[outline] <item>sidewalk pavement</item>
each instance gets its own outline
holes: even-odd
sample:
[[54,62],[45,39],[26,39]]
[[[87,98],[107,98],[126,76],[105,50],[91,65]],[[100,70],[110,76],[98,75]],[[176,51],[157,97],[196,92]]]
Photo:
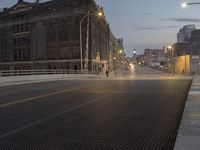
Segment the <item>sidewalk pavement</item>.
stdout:
[[194,77],[193,83],[189,94],[188,99],[186,103],[184,112],[182,120],[178,134],[177,139],[174,150],[200,150],[200,77],[196,76],[197,77]]
[[85,74],[84,74],[55,74],[51,75],[34,75],[20,76],[16,76],[0,77],[0,87],[7,86],[23,84],[35,83],[44,82],[54,81],[63,80],[109,80],[107,79],[112,80],[115,78],[113,77],[107,77],[104,75]]
[[[123,71],[117,70],[117,76],[115,76],[115,72],[110,72],[108,77],[107,78],[105,74],[96,75],[94,74],[57,74],[39,75],[35,75],[17,76],[13,76],[1,77],[0,75],[0,87],[13,85],[26,84],[42,82],[56,81],[59,80],[146,80],[146,79],[150,80],[161,79],[159,80],[166,79],[172,79],[175,77],[173,76],[168,76],[160,71],[159,72],[159,73],[154,71],[156,70],[145,68],[146,69],[154,72],[154,74],[141,75],[128,75],[127,76],[127,71]],[[182,76],[180,77],[176,77],[178,80],[178,78],[183,79],[184,77]],[[200,82],[200,77],[199,79],[199,84]],[[128,72],[128,74],[130,74],[130,72]],[[157,75],[156,75],[157,73],[159,74]],[[187,77],[186,77],[184,78],[189,78]]]

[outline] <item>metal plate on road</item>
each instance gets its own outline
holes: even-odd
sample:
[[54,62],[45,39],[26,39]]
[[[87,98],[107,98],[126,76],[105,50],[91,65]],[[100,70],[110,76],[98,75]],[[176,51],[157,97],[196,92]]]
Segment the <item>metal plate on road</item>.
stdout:
[[[8,108],[0,109],[0,118],[1,122],[0,131],[0,149],[7,150],[25,149],[34,150],[66,150],[70,149],[74,150],[87,149],[103,149],[152,150],[173,150],[176,138],[184,108],[185,103],[189,89],[190,80],[154,81],[143,81],[109,81],[112,84],[108,84],[106,80],[104,86],[98,86],[94,85],[88,86],[88,88],[43,98],[36,101],[31,101],[27,103],[14,106]],[[18,89],[20,93],[20,88]]]

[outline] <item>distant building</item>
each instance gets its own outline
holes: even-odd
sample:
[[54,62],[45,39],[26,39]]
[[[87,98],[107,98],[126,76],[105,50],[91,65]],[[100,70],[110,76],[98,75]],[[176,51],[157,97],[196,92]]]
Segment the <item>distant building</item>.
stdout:
[[[110,47],[109,56],[109,67],[108,69],[110,72],[120,67],[119,65],[122,65],[121,61],[123,61],[125,57],[125,55],[123,43],[123,39],[117,39],[111,32],[110,36],[109,47]],[[119,52],[121,51],[122,53]]]
[[153,66],[161,63],[165,61],[165,56],[164,49],[145,49],[144,52],[144,56],[146,65]]
[[196,29],[195,25],[188,25],[184,26],[184,27],[180,29],[179,33],[177,35],[177,43],[189,43],[189,40],[191,36],[191,32],[194,30],[196,30]]
[[[36,0],[36,2],[31,3],[18,0],[17,4],[9,8],[5,8],[0,14],[0,70],[11,69],[13,70],[18,69],[69,69],[78,70],[81,68],[80,53],[80,35],[79,24],[82,17],[88,14],[88,10],[92,14],[97,13],[100,9],[103,13],[103,9],[98,6],[94,0],[54,0],[43,2]],[[111,32],[108,24],[104,16],[101,18],[91,14],[90,19],[85,19],[82,24],[83,46],[83,64],[90,70],[100,71],[104,69],[108,68],[109,54],[118,51],[118,46],[110,48],[110,42]],[[115,37],[113,40],[117,43],[119,42]],[[88,28],[90,32],[88,33]]]
[[170,51],[173,51],[175,56],[179,56],[190,55],[190,53],[189,49],[190,43],[174,43],[172,46],[172,50]]
[[190,40],[190,44],[189,48],[191,56],[192,55],[200,55],[200,29],[192,31]]
[[[171,50],[169,48],[166,56],[169,58],[172,67],[173,66],[175,65],[175,72],[178,74],[200,74],[200,30],[195,28],[195,25],[186,25],[188,26],[184,26],[180,31],[177,36],[177,43],[173,44]],[[175,57],[175,61],[174,59]]]

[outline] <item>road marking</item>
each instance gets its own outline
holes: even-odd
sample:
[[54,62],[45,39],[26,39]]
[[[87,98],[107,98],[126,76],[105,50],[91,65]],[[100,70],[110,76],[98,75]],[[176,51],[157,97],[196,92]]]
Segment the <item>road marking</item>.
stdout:
[[60,112],[57,113],[46,117],[37,121],[31,123],[19,128],[13,130],[9,132],[2,135],[0,135],[0,138],[4,138],[8,136],[10,136],[25,129],[29,128],[35,125],[37,125],[43,122],[57,117],[66,113],[76,110],[88,105],[96,102],[103,99],[104,98],[108,97],[112,95],[117,94],[117,92],[113,92],[115,93],[110,93],[106,95],[96,98],[92,99],[87,102],[77,105],[76,105],[72,107],[67,109],[67,110]]
[[[20,99],[10,102],[4,104],[0,104],[0,108],[3,108],[14,105],[24,103],[38,99],[39,99],[52,96],[64,93],[68,93],[74,91],[81,90],[79,89],[84,89],[89,87],[94,86],[93,83],[92,85],[77,87],[69,89],[67,89],[59,91],[49,93],[41,95],[28,98]],[[106,84],[107,86],[109,85],[113,85],[113,83],[109,84]],[[105,84],[99,84],[104,86]]]
[[83,87],[79,87],[68,89],[63,90],[49,93],[41,95],[28,98],[18,100],[12,101],[14,102],[9,102],[4,104],[0,104],[0,108],[2,108],[14,105],[23,103],[31,101],[38,99],[39,99],[52,96],[64,93],[66,93],[82,89],[83,88],[89,87],[90,86],[85,86]]

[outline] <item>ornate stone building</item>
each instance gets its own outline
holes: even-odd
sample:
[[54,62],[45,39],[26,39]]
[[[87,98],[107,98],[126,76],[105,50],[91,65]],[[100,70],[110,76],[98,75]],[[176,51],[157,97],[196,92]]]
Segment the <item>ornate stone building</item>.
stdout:
[[96,14],[100,9],[103,13],[103,9],[98,6],[94,0],[53,0],[41,3],[38,0],[33,3],[24,2],[23,0],[18,0],[17,4],[9,8],[5,8],[0,14],[0,70],[11,69],[9,70],[20,69],[68,69],[79,70],[81,66],[80,55],[80,21],[86,14],[90,13],[89,19],[84,20],[82,25],[83,57],[83,65],[85,69],[94,70],[106,70],[110,67],[108,65],[110,50],[110,36],[111,32],[109,26],[104,16],[100,18]]

